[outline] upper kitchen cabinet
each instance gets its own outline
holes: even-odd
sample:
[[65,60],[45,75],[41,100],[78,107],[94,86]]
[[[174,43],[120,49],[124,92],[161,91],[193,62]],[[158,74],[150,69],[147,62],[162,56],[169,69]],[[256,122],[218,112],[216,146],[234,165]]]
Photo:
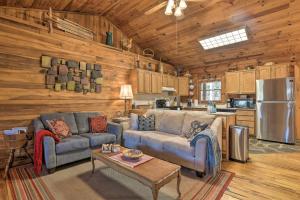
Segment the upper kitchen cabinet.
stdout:
[[178,95],[181,96],[188,96],[189,94],[189,78],[185,77],[178,77]]
[[139,69],[135,69],[131,71],[130,77],[130,81],[132,85],[134,95],[135,94],[141,93],[139,94],[147,93],[151,93],[151,87],[152,89],[151,80],[151,72],[146,70]]
[[238,94],[240,91],[240,86],[239,82],[240,78],[240,72],[236,71],[238,72],[227,72],[225,73],[226,85],[226,93],[231,94]]
[[168,76],[170,75],[166,74],[163,74],[162,77],[162,86],[164,87],[168,87]]
[[144,92],[150,94],[148,93],[152,93],[152,85],[151,81],[152,83],[151,79],[152,81],[151,76],[152,72],[150,71],[144,71]]
[[262,80],[269,79],[283,78],[287,77],[292,76],[291,69],[290,65],[286,64],[282,64],[280,65],[262,66],[258,66],[257,69],[257,79],[264,79]]
[[269,66],[258,66],[257,69],[257,79],[261,79],[263,80],[267,79],[271,79],[271,67]]
[[256,89],[256,74],[255,70],[249,70],[245,71],[240,71],[239,79],[240,90],[240,94],[251,94],[255,93]]
[[226,82],[226,93],[231,94],[251,94],[255,93],[255,88],[256,74],[255,70],[247,70],[243,71],[229,72],[226,72],[225,76]]
[[156,94],[161,93],[162,83],[162,74],[160,73],[155,72],[151,72],[151,92]]
[[286,64],[281,64],[283,65],[275,65],[271,66],[271,78],[283,78],[291,76],[291,74],[290,65]]
[[130,81],[132,85],[133,93],[135,94],[140,93],[144,93],[145,91],[145,70],[135,69],[133,70],[131,70],[130,79]]

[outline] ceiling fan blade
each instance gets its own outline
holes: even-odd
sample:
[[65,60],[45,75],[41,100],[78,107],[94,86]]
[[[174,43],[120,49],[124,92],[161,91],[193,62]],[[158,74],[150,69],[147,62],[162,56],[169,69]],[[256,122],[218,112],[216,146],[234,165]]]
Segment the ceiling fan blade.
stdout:
[[165,7],[167,5],[167,1],[165,1],[155,6],[149,10],[144,13],[146,15],[150,15]]

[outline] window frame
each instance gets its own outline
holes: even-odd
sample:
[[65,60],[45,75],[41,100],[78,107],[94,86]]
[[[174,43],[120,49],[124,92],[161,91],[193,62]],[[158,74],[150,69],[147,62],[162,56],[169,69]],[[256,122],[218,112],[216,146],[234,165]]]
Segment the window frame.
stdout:
[[[201,100],[202,82],[203,83],[215,82],[219,81],[221,84],[220,95],[221,93],[220,100],[213,100],[211,101],[215,102],[219,102],[218,103],[222,102],[222,98],[223,84],[222,79],[216,78],[218,79],[210,80],[200,80],[199,83],[198,88],[199,86],[199,94],[198,96],[199,102],[207,103],[208,102],[212,100],[210,100]],[[210,91],[212,91],[211,89]]]

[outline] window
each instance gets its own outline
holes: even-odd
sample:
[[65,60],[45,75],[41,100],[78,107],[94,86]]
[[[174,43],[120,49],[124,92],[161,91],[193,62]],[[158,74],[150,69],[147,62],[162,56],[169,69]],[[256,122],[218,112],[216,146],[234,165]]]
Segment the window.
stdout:
[[202,46],[204,50],[212,49],[215,48],[228,45],[245,41],[249,40],[248,39],[247,33],[245,28],[243,28],[238,30],[237,30],[212,37],[206,39],[200,40],[199,41],[199,42]]
[[217,81],[203,82],[201,83],[200,88],[200,100],[203,101],[221,101],[221,81],[219,80],[215,80]]

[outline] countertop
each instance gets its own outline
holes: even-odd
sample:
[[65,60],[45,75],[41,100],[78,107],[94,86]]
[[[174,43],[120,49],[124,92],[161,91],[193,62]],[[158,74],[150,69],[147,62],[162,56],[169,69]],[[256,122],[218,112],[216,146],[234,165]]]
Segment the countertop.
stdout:
[[[232,111],[237,110],[256,110],[256,108],[234,108],[218,107],[217,105],[217,109],[223,110],[221,109],[228,110],[234,110]],[[199,109],[203,110],[207,109],[207,107],[201,106],[194,106],[190,107],[183,107],[183,109],[189,110],[193,110],[193,109],[197,110]]]

